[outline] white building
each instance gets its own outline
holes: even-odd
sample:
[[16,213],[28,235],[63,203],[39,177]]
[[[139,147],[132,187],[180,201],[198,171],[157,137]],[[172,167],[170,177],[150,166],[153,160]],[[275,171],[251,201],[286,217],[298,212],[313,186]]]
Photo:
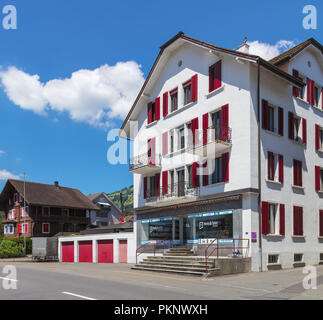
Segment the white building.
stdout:
[[244,43],[237,51],[221,48],[189,37],[180,32],[162,46],[159,54],[141,90],[121,128],[121,134],[133,140],[133,157],[130,162],[130,171],[134,173],[134,207],[136,211],[135,232],[138,246],[157,240],[167,239],[176,244],[192,245],[198,254],[204,255],[205,246],[217,238],[220,243],[239,244],[239,251],[252,258],[252,271],[267,270],[273,267],[291,268],[303,264],[318,264],[323,258],[323,110],[322,102],[323,66],[322,45],[312,38],[270,61],[248,54],[248,46]]

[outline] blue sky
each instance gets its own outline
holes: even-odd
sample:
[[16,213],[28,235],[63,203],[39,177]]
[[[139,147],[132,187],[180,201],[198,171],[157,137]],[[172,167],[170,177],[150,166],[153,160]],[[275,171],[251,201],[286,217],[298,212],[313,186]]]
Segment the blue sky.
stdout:
[[[132,177],[126,164],[114,166],[107,163],[106,154],[110,145],[106,139],[107,130],[120,127],[130,100],[148,73],[158,53],[160,46],[180,30],[191,36],[221,46],[234,49],[243,42],[244,35],[251,41],[260,41],[274,46],[280,39],[298,43],[312,36],[322,43],[323,3],[317,0],[303,1],[221,1],[158,1],[48,0],[20,0],[16,1],[0,0],[0,9],[9,4],[15,5],[18,13],[18,30],[5,30],[0,27],[0,35],[2,42],[0,53],[0,65],[3,72],[14,66],[12,76],[7,78],[10,95],[3,84],[0,89],[0,151],[0,170],[19,176],[25,171],[29,180],[47,183],[59,180],[62,185],[78,188],[85,193],[111,192],[132,184]],[[123,77],[118,84],[114,83],[111,95],[96,97],[97,91],[88,96],[86,92],[87,84],[80,87],[76,92],[81,98],[63,102],[67,94],[60,89],[66,84],[72,88],[76,82],[63,82],[58,79],[69,79],[72,73],[79,75],[79,70],[88,70],[94,82],[108,79],[105,85],[109,86],[112,69],[101,68],[106,65],[112,67],[121,62],[125,63],[130,61],[136,62],[132,64],[118,65],[114,71],[124,67],[123,72],[132,72],[134,81],[129,83]],[[302,9],[307,4],[315,5],[318,13],[318,30],[305,30],[302,25],[303,16]],[[97,120],[89,110],[99,107],[106,98],[105,112],[110,109],[103,119]],[[120,102],[116,96],[121,83],[133,93]],[[47,86],[46,97],[43,97],[43,85],[54,79],[59,81]],[[17,76],[23,85],[17,91],[13,82]],[[37,113],[33,109],[38,103],[41,110]],[[32,81],[30,89],[24,81]],[[20,97],[21,90],[28,96]],[[0,190],[6,181],[1,180]],[[25,102],[27,98],[36,104]],[[83,106],[81,110],[78,105],[79,100]],[[48,101],[54,105],[48,108]],[[0,21],[5,16],[0,14]]]

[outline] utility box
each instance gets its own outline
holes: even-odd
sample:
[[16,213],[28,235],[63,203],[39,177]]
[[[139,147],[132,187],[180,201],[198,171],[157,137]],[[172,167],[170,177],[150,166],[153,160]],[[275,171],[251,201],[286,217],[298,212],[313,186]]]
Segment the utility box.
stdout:
[[32,256],[33,260],[38,261],[58,261],[58,240],[56,237],[46,238],[42,238],[38,237],[32,239]]

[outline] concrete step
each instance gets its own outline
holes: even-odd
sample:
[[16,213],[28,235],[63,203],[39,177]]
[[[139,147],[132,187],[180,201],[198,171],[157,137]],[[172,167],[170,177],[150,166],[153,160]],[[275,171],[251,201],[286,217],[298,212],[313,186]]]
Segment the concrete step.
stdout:
[[189,252],[178,252],[174,253],[170,252],[166,252],[165,254],[164,252],[164,256],[192,256],[196,255],[192,252],[193,253]]
[[[146,259],[141,263],[145,264],[160,265],[170,266],[174,266],[193,267],[204,267],[205,269],[205,263],[200,262],[194,263],[190,263],[174,262],[170,262],[151,260]],[[214,267],[214,263],[209,263],[207,264],[209,268],[213,268]]]
[[[187,270],[181,270],[177,268],[166,268],[158,266],[147,266],[143,265],[139,264],[141,265],[136,265],[132,267],[132,269],[146,271],[165,272],[172,273],[185,274],[202,276],[206,275],[205,270],[199,271],[193,269]],[[207,270],[209,271],[208,275],[209,274],[215,273],[219,271],[219,269],[215,268]]]
[[[163,263],[171,263],[184,265],[188,265],[192,264],[197,265],[205,265],[205,261],[195,260],[187,260],[181,259],[183,260],[177,259],[158,259],[146,258],[148,259],[143,259],[144,262]],[[214,265],[214,262],[209,260],[208,260],[207,264],[210,265]]]
[[[147,259],[152,259],[160,261],[177,261],[185,263],[185,262],[189,262],[193,261],[195,262],[199,261],[201,262],[205,262],[205,258],[194,256],[148,256]],[[214,259],[210,259],[209,257],[208,261],[215,261]]]

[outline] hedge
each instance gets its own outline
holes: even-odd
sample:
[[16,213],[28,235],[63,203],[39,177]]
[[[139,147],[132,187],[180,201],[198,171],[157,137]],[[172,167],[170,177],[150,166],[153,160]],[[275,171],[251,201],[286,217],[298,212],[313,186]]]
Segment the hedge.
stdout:
[[[10,239],[6,238],[0,240],[0,258],[6,258],[23,257],[24,255],[23,249],[24,245],[24,239],[22,238],[14,238]],[[31,254],[32,252],[32,239],[28,238],[26,238],[26,254]]]

